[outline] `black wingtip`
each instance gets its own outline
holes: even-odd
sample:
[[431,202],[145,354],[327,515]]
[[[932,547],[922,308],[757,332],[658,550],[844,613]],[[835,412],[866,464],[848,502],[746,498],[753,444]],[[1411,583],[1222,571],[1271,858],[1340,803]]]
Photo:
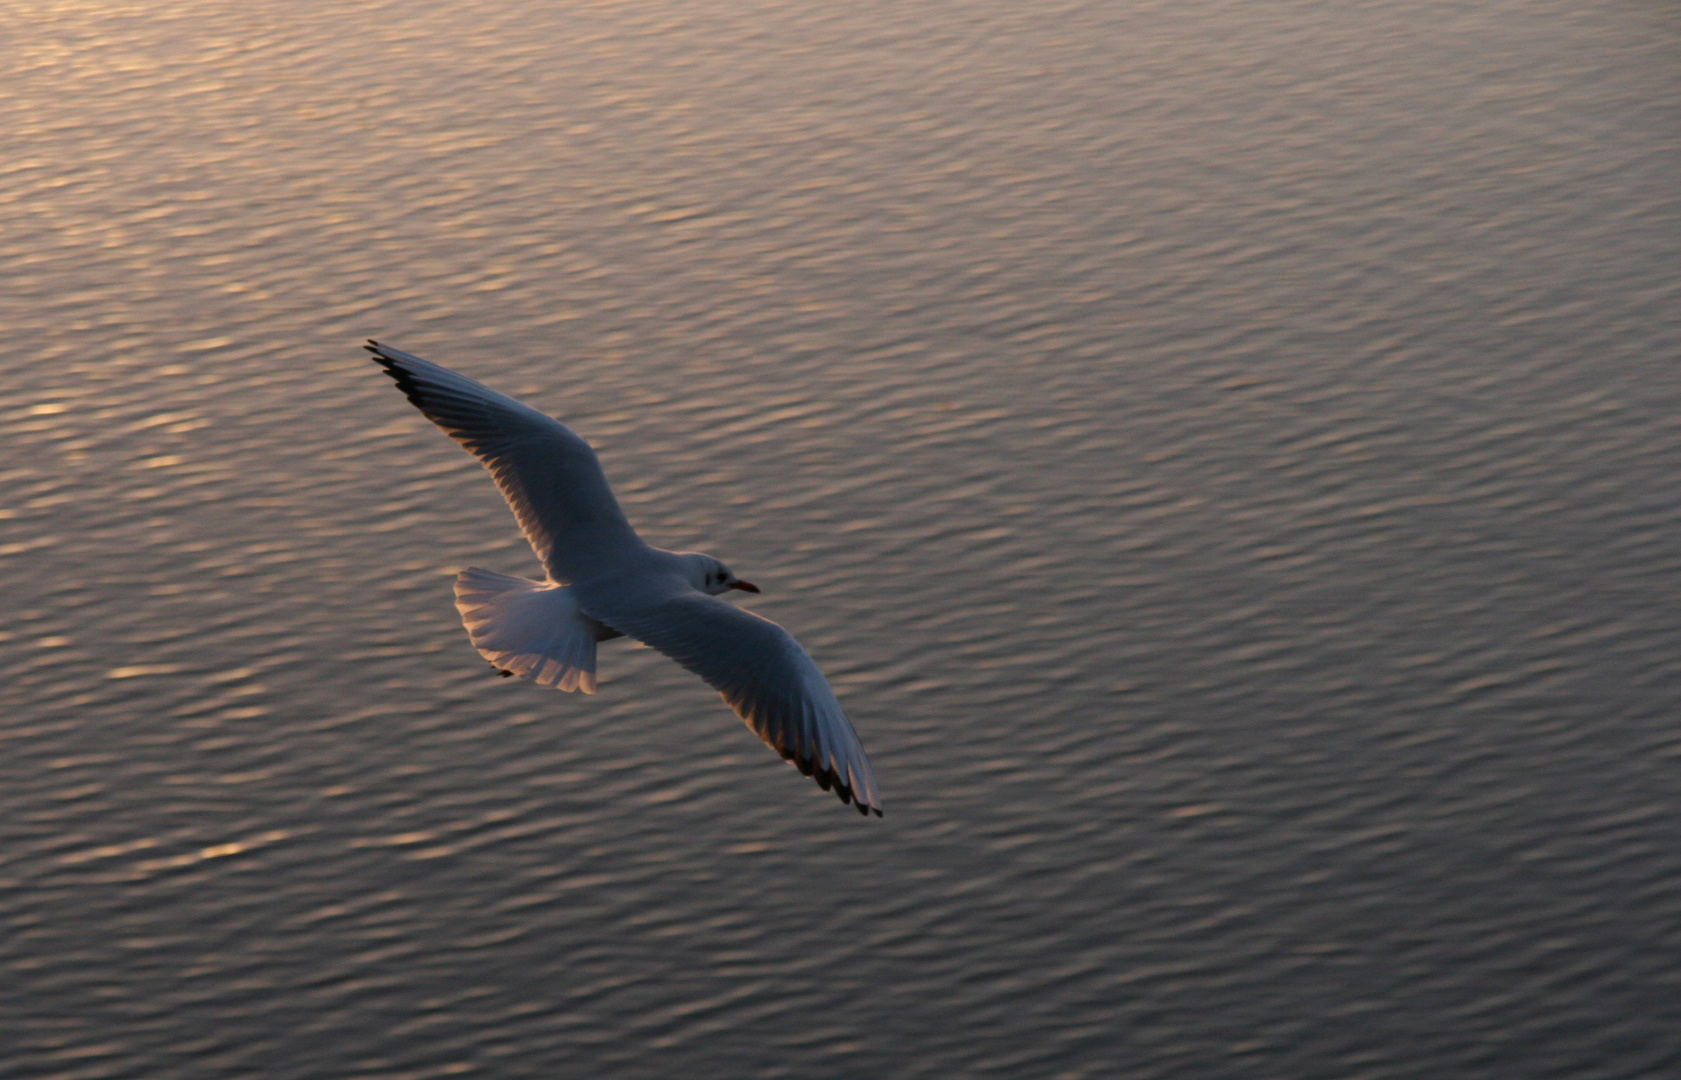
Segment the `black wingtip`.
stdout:
[[877,817],[883,816],[880,809],[866,804],[860,792],[855,792],[840,771],[832,767],[819,769],[814,759],[800,755],[793,746],[772,745],[784,760],[793,765],[804,775],[813,779],[823,791],[832,791],[843,804],[854,805],[862,815],[866,816],[873,811]]
[[396,365],[400,362],[400,358],[389,355],[381,345],[373,339],[368,339],[368,343],[362,346],[364,350],[370,353],[373,360],[380,365],[395,378],[400,370]]
[[401,365],[400,358],[389,356],[375,339],[368,339],[368,343],[362,347],[372,354],[372,358],[394,382],[407,399],[425,414],[427,409],[422,390],[409,369]]

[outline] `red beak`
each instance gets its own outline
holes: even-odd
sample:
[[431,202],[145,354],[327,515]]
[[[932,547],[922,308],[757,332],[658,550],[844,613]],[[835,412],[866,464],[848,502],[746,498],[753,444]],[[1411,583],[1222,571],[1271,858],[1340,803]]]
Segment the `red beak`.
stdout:
[[730,583],[729,588],[736,589],[746,592],[757,594],[761,592],[760,588],[753,583],[743,580],[737,580]]

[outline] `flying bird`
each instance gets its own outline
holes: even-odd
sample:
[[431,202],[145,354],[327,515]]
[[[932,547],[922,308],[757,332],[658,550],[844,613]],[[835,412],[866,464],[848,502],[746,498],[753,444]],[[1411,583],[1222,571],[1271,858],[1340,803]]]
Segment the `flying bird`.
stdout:
[[473,646],[505,676],[518,674],[548,688],[595,693],[597,642],[625,635],[653,647],[712,686],[768,746],[861,813],[882,815],[880,796],[861,743],[819,668],[799,643],[780,625],[718,599],[728,591],[761,592],[714,556],[651,548],[632,529],[614,497],[593,448],[563,423],[454,371],[371,340],[365,347],[416,408],[487,467],[547,574],[541,582],[468,567],[455,582],[456,603]]

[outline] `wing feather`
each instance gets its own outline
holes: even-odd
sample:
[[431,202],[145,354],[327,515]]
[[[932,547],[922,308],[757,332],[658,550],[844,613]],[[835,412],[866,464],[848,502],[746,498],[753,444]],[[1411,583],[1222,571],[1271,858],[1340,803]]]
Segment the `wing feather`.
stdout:
[[510,505],[525,535],[551,579],[564,585],[641,543],[614,498],[596,454],[589,444],[559,421],[464,376],[400,350],[370,341],[366,348],[408,398],[429,419],[483,463]]
[[586,613],[609,627],[652,646],[710,684],[763,741],[825,790],[833,790],[843,803],[853,803],[861,813],[882,813],[880,797],[861,743],[819,668],[799,643],[778,624],[702,593],[690,592],[632,606],[600,601],[587,594],[581,598]]

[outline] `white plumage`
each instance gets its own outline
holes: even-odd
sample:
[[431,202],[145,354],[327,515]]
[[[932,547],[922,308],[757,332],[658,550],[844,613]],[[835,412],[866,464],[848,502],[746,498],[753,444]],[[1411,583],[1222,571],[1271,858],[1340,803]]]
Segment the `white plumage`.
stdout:
[[543,583],[469,567],[456,581],[457,605],[475,648],[501,671],[566,691],[595,692],[596,642],[623,635],[649,644],[710,684],[769,746],[862,813],[882,814],[880,797],[861,744],[822,673],[798,642],[779,625],[716,598],[728,590],[759,591],[712,556],[652,549],[635,534],[615,500],[593,450],[582,438],[554,419],[455,372],[374,341],[365,346],[418,409],[487,466],[548,575]]
[[577,605],[576,590],[551,583],[545,584],[471,567],[460,574],[455,585],[456,603],[473,645],[491,663],[505,672],[529,678],[540,685],[593,694],[595,690],[596,641],[604,637],[620,636],[582,614]]

